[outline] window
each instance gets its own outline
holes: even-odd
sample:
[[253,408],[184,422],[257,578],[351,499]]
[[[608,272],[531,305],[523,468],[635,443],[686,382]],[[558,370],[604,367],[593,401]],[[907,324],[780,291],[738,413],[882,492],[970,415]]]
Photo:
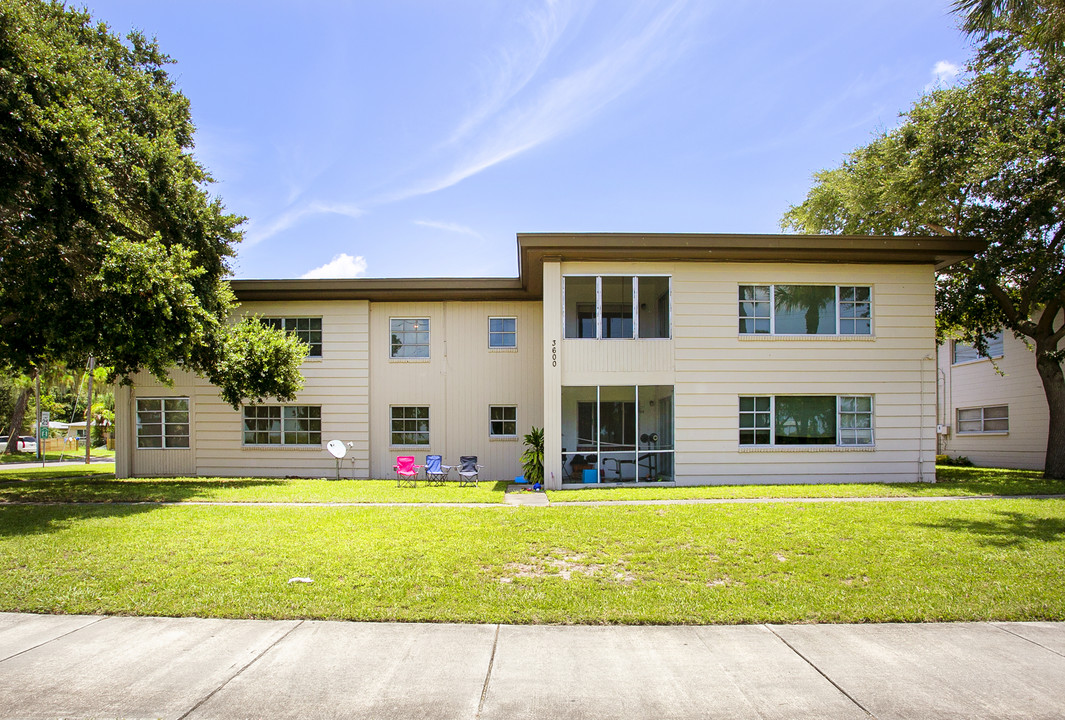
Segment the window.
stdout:
[[172,398],[137,398],[137,447],[144,449],[161,449],[188,448],[190,444],[189,397],[176,397]]
[[490,436],[495,437],[514,437],[517,435],[516,410],[516,406],[490,406]]
[[310,348],[308,357],[322,357],[322,318],[291,317],[285,318],[262,318],[262,322],[268,326],[283,330],[295,335],[301,340],[308,344]]
[[827,445],[852,446],[871,446],[873,442],[873,423],[872,396],[752,396],[739,398],[739,445],[746,446]]
[[405,318],[392,318],[390,322],[391,345],[390,352],[390,357],[395,359],[430,358],[430,323],[428,318],[409,319]]
[[958,341],[954,341],[953,346],[953,364],[960,364],[990,358],[995,358],[1002,357],[1004,353],[1004,348],[1003,331],[999,330],[998,332],[986,338],[988,354],[984,355],[978,352],[975,347]]
[[666,276],[565,276],[564,281],[564,338],[617,339],[653,339],[670,337],[670,278]]
[[963,409],[957,409],[957,433],[1004,433],[1009,432],[1008,405]]
[[872,303],[871,288],[866,286],[777,285],[740,285],[738,289],[739,334],[816,335],[871,335]]
[[489,317],[489,348],[516,348],[516,318],[510,317]]
[[244,425],[243,436],[244,445],[321,446],[321,406],[299,406],[257,405],[244,407],[243,412]]
[[390,444],[394,446],[426,446],[430,445],[429,422],[429,406],[392,406],[391,411],[391,423]]

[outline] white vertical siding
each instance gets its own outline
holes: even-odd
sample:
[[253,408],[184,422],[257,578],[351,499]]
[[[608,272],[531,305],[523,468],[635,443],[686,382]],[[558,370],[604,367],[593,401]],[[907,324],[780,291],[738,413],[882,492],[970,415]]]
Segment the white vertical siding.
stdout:
[[[442,454],[445,464],[457,464],[461,455],[476,455],[484,468],[481,479],[506,480],[520,474],[521,437],[533,426],[543,426],[543,406],[541,352],[544,345],[539,302],[452,301],[438,302],[372,303],[370,332],[372,396],[370,402],[373,477],[391,477],[396,456],[413,455],[421,465],[426,454]],[[390,358],[390,318],[430,318],[430,359],[397,360]],[[391,446],[390,409],[394,406],[428,406],[430,410],[430,445],[426,447]],[[488,317],[517,317],[517,349],[497,350],[488,348]],[[501,439],[489,437],[489,409],[491,405],[512,405],[517,407],[517,437]]]

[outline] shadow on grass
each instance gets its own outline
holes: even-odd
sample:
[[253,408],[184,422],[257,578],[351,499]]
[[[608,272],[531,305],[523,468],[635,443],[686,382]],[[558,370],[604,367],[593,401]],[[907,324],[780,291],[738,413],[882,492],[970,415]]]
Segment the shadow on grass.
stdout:
[[282,479],[252,478],[238,478],[222,480],[192,479],[171,479],[124,481],[107,478],[82,478],[31,480],[7,482],[0,479],[0,502],[80,503],[159,502],[180,502],[201,497],[207,492],[221,488],[240,489],[283,486],[286,481]]
[[1065,540],[1065,519],[1041,517],[1017,511],[996,511],[991,519],[958,518],[948,519],[935,523],[921,523],[922,527],[961,533],[973,536],[978,543],[986,546],[1025,549],[1029,543],[1036,542],[1042,543]]
[[163,506],[148,504],[142,505],[97,505],[89,506],[63,505],[30,506],[24,505],[0,506],[0,538],[51,534],[71,528],[78,522],[100,518],[121,517],[129,517],[153,511]]
[[972,468],[936,466],[937,486],[955,488],[973,494],[1012,495],[1051,494],[1065,494],[1065,481],[1044,478],[1042,471],[986,468]]

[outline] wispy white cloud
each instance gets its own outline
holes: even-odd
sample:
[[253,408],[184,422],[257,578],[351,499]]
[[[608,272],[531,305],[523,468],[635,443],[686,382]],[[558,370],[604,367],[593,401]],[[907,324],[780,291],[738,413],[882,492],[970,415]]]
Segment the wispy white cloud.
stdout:
[[365,275],[367,268],[367,262],[363,256],[353,256],[342,253],[333,257],[331,261],[308,272],[300,277],[307,279],[335,278],[356,278]]
[[243,245],[247,247],[253,246],[278,234],[292,227],[306,218],[312,216],[324,214],[334,214],[357,218],[366,213],[363,209],[354,205],[325,203],[315,201],[291,208],[277,216],[261,227],[253,222],[246,233]]
[[927,92],[940,88],[950,86],[963,70],[959,65],[943,60],[936,62],[932,70],[933,79],[929,83],[925,85],[924,90]]
[[566,27],[570,14],[565,3],[549,0],[542,13],[529,16],[531,47],[506,53],[498,71],[501,79],[476,109],[460,122],[450,141],[448,169],[429,174],[396,192],[377,198],[374,202],[392,202],[445,189],[484,170],[580,127],[618,98],[634,89],[649,75],[681,54],[686,46],[684,30],[690,0],[675,0],[649,17],[644,12],[633,12],[623,18],[612,34],[584,52],[584,59],[552,78],[542,78],[548,60]]
[[483,237],[472,228],[455,223],[437,221],[415,220],[413,224],[424,227],[460,234],[468,235],[477,238]]

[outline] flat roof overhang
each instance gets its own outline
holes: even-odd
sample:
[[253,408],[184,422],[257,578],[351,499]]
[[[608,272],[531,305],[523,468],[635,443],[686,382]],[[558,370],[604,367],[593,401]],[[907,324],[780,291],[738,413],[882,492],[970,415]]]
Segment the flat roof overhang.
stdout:
[[295,300],[443,301],[452,300],[538,300],[543,292],[543,262],[548,261],[574,262],[579,261],[641,262],[654,261],[846,263],[929,264],[940,270],[985,249],[986,243],[978,239],[928,236],[841,236],[837,235],[664,233],[660,234],[617,233],[518,233],[517,238],[519,269],[518,278],[396,278],[231,280],[231,286],[240,301]]
[[938,270],[968,258],[987,247],[984,241],[971,238],[924,236],[845,236],[837,235],[673,233],[661,234],[614,233],[519,233],[517,237],[519,260],[519,275],[525,287],[534,293],[542,294],[542,269],[544,260],[577,261],[671,261],[929,264]]

